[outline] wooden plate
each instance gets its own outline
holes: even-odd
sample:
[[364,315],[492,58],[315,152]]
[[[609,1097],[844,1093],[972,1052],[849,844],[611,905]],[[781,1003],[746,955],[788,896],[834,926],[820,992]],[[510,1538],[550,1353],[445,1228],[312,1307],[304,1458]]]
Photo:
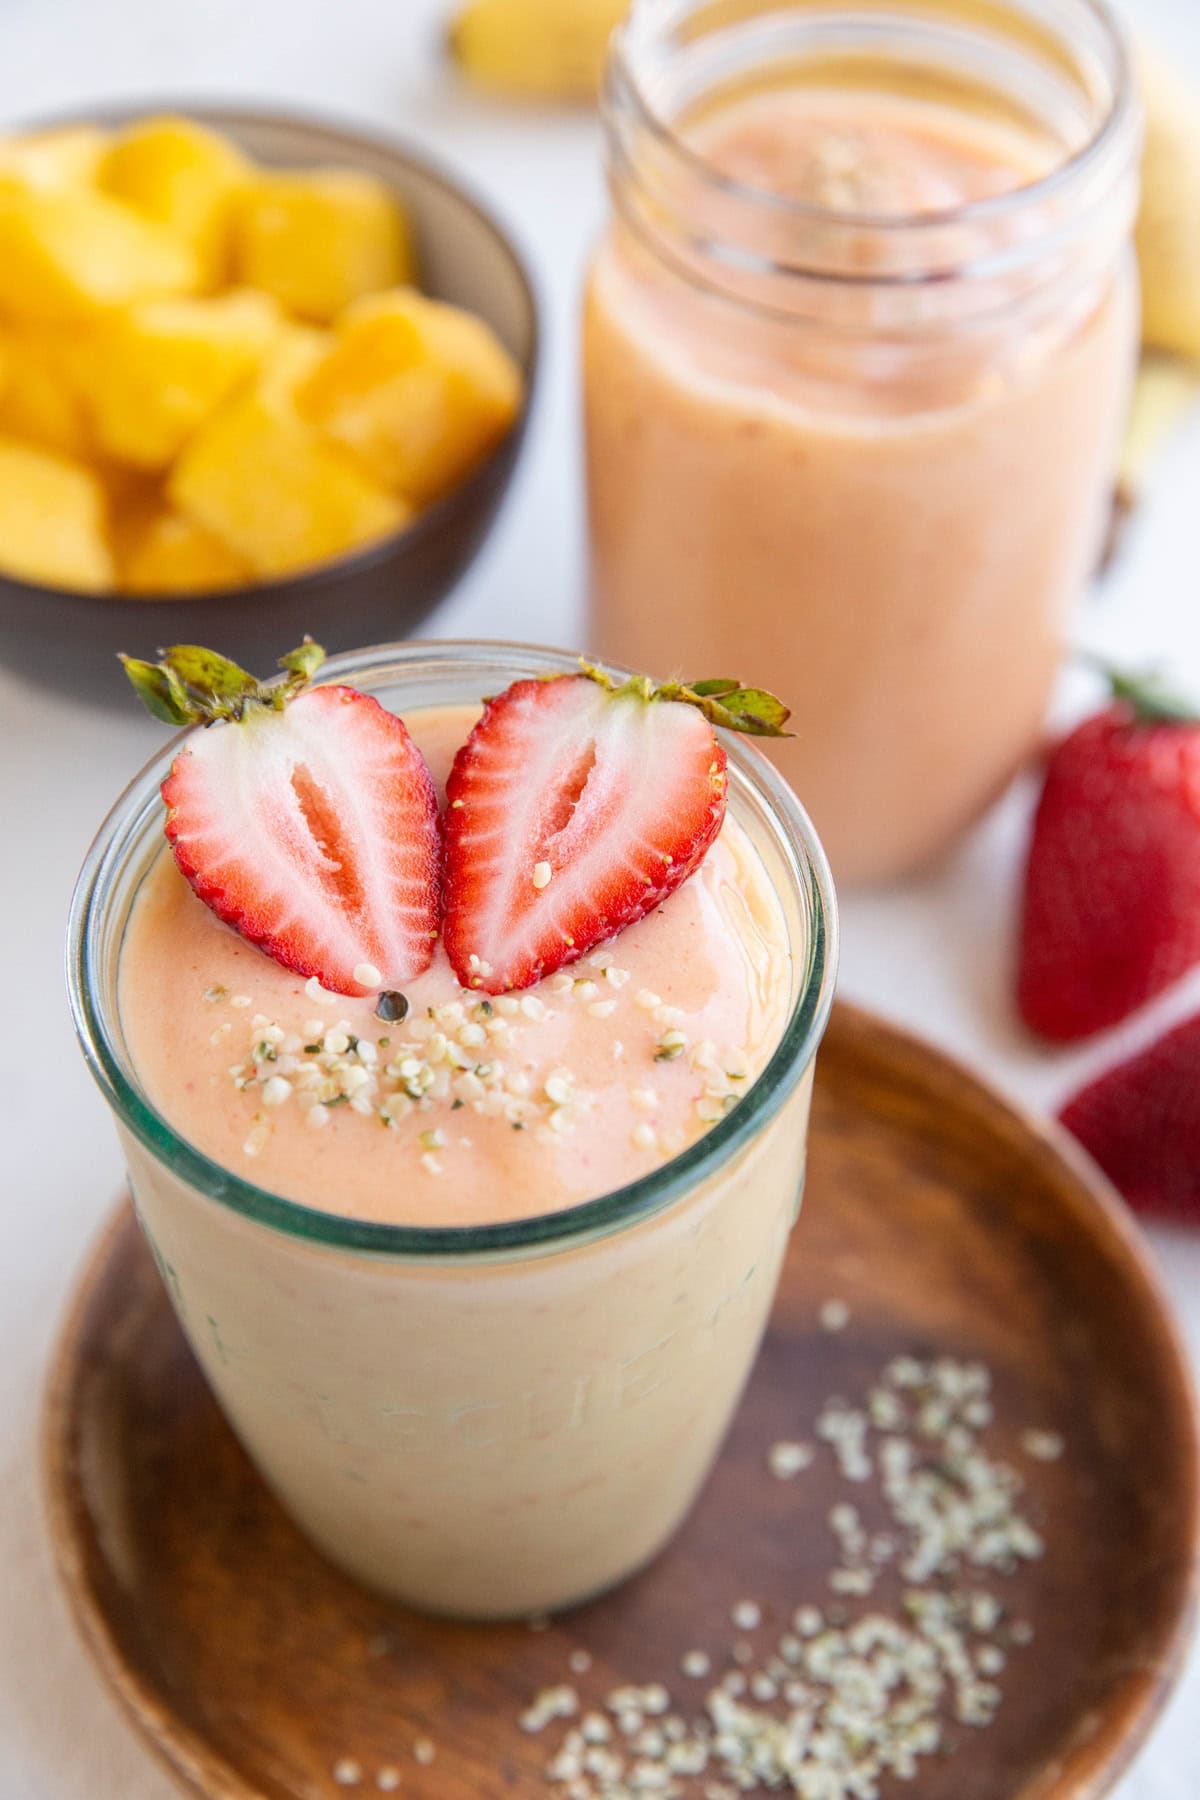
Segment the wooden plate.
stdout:
[[[64,1333],[49,1387],[44,1445],[50,1518],[60,1568],[86,1641],[133,1720],[188,1793],[228,1800],[331,1800],[348,1792],[333,1770],[346,1757],[362,1767],[361,1793],[373,1793],[379,1768],[395,1764],[404,1800],[477,1800],[542,1794],[547,1740],[521,1734],[515,1717],[536,1689],[566,1679],[570,1650],[586,1647],[595,1665],[576,1685],[598,1698],[620,1681],[664,1679],[680,1699],[680,1653],[729,1646],[731,1602],[756,1595],[778,1629],[797,1602],[829,1603],[827,1508],[846,1493],[826,1452],[796,1481],[772,1481],[763,1462],[773,1440],[806,1435],[826,1397],[861,1393],[891,1355],[904,1352],[984,1358],[993,1371],[999,1452],[1019,1462],[1023,1427],[1060,1431],[1068,1449],[1057,1463],[1024,1463],[1030,1509],[1049,1546],[1045,1559],[995,1583],[1036,1632],[1031,1646],[1010,1655],[999,1717],[896,1791],[925,1800],[1053,1800],[1106,1793],[1164,1701],[1185,1647],[1197,1585],[1198,1436],[1185,1364],[1146,1258],[1120,1205],[1062,1137],[1022,1117],[956,1065],[867,1015],[840,1006],[822,1052],[814,1115],[810,1185],[762,1357],[715,1475],[680,1538],[650,1570],[618,1592],[535,1634],[526,1627],[466,1627],[409,1616],[336,1575],[303,1541],[265,1491],[219,1415],[185,1346],[127,1207],[115,1218],[87,1270]],[[823,1301],[846,1300],[851,1322],[836,1334],[817,1323]],[[412,1755],[421,1737],[438,1747],[428,1767]]]

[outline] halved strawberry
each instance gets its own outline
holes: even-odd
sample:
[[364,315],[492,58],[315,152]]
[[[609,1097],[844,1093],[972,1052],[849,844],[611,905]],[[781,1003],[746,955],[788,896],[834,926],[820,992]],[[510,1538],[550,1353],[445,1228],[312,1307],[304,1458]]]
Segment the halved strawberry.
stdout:
[[454,762],[447,786],[444,945],[460,983],[494,994],[529,985],[579,957],[618,930],[647,914],[696,870],[721,828],[726,804],[726,758],[710,720],[764,735],[778,735],[788,712],[773,697],[728,681],[656,687],[642,677],[622,684],[585,664],[580,676],[519,680],[490,702]]
[[192,734],[161,788],[168,810],[165,830],[179,867],[199,897],[219,916],[278,962],[334,991],[350,995],[403,985],[429,966],[438,929],[441,849],[436,795],[428,769],[402,722],[370,697],[342,685],[297,692],[320,659],[315,645],[295,654],[288,680],[264,687],[212,654],[178,647],[156,665],[125,662],[132,679],[153,710],[177,723],[195,719],[212,727]]

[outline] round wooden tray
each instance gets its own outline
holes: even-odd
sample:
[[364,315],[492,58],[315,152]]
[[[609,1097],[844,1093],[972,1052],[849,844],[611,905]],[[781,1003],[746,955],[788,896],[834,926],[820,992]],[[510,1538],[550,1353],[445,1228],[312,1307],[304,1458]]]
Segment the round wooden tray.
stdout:
[[[1035,1627],[1033,1644],[1010,1655],[999,1717],[891,1792],[925,1800],[1079,1800],[1106,1792],[1153,1722],[1183,1654],[1197,1590],[1197,1427],[1184,1361],[1153,1276],[1125,1213],[1063,1137],[1022,1117],[955,1064],[867,1015],[839,1006],[820,1059],[808,1191],[764,1349],[722,1459],[693,1516],[668,1552],[624,1589],[545,1628],[459,1626],[409,1615],[335,1574],[286,1521],[224,1424],[182,1339],[128,1208],[114,1219],[85,1273],[52,1370],[45,1425],[46,1490],[57,1559],[86,1641],[135,1723],[188,1793],[227,1800],[333,1800],[349,1791],[333,1772],[345,1757],[362,1767],[361,1793],[373,1793],[379,1768],[396,1766],[405,1800],[486,1800],[543,1794],[548,1741],[518,1731],[515,1718],[538,1688],[571,1679],[591,1698],[622,1681],[666,1680],[680,1700],[681,1652],[729,1645],[729,1606],[744,1594],[778,1601],[767,1617],[778,1629],[798,1602],[829,1603],[827,1508],[846,1493],[826,1453],[796,1481],[772,1481],[763,1462],[772,1441],[807,1435],[826,1398],[860,1393],[894,1353],[982,1358],[992,1367],[1000,1452],[1020,1462],[1020,1430],[1032,1425],[1062,1433],[1068,1450],[1057,1463],[1024,1462],[1028,1506],[1049,1547],[1044,1559],[1003,1580],[1004,1598]],[[831,1296],[851,1307],[845,1330],[822,1329],[817,1315]],[[595,1661],[588,1676],[568,1676],[568,1655],[583,1647]],[[412,1754],[422,1737],[438,1747],[428,1767]]]

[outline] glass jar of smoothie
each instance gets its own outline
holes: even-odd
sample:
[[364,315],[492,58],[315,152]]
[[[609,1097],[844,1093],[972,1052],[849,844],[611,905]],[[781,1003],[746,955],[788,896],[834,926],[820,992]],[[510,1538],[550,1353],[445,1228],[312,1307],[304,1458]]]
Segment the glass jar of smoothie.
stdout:
[[794,708],[792,742],[772,749],[812,815],[840,880],[889,878],[936,854],[989,802],[1035,745],[1072,608],[1098,559],[1135,357],[1138,313],[1131,239],[1140,120],[1121,39],[1101,0],[736,0],[638,0],[612,47],[604,101],[613,220],[590,270],[583,336],[593,647],[653,672],[766,670]]
[[[665,904],[583,961],[526,993],[489,1000],[456,989],[442,951],[409,989],[409,1010],[388,1024],[371,998],[330,997],[241,940],[192,896],[164,845],[160,787],[177,743],[138,776],[101,830],[79,881],[70,922],[69,977],[76,1025],[91,1068],[116,1118],[138,1215],[185,1333],[228,1419],[267,1482],[321,1551],[361,1581],[424,1609],[477,1617],[517,1616],[558,1608],[609,1587],[652,1557],[677,1528],[709,1471],[756,1354],[799,1203],[814,1058],[831,1003],[836,955],[833,895],[823,854],[784,781],[752,745],[728,740],[729,815],[703,865]],[[572,671],[569,658],[520,646],[421,644],[337,657],[321,675],[368,691],[403,716],[439,783],[487,696],[519,677]],[[301,1064],[323,1048],[354,1064],[319,1131],[298,1107]],[[568,1099],[541,1065],[566,1060],[595,1104],[566,1134],[547,1126],[548,1102]],[[399,1081],[411,1079],[418,1102],[453,1044],[465,1045],[438,1106],[399,1121]],[[658,1133],[673,1095],[705,1121],[673,1143]],[[292,1097],[268,1113],[268,1084],[282,1078]]]

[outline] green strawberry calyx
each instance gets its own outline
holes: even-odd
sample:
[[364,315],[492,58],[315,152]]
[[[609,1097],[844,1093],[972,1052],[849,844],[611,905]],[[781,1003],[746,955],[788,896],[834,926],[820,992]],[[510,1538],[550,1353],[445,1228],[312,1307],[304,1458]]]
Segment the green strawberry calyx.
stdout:
[[[174,727],[242,720],[253,707],[280,710],[309,682],[326,657],[323,648],[309,638],[278,660],[282,674],[263,683],[230,659],[199,645],[177,645],[162,651],[157,662],[121,655],[119,659],[136,693],[153,716]],[[691,681],[674,679],[658,684],[642,674],[619,680],[605,669],[580,658],[580,673],[614,696],[633,696],[647,702],[679,702],[696,707],[712,725],[751,736],[784,737],[790,709],[771,692],[726,677]]]
[[149,712],[164,723],[179,727],[196,724],[209,725],[221,721],[241,721],[253,707],[279,711],[307,685],[326,658],[322,647],[306,637],[302,644],[279,659],[281,674],[263,683],[231,660],[199,645],[178,645],[161,651],[156,663],[121,654],[119,658],[133,687]]
[[769,737],[783,737],[793,735],[783,730],[791,711],[782,701],[765,689],[745,686],[735,679],[717,678],[692,681],[672,680],[658,684],[645,675],[635,675],[620,681],[606,670],[580,658],[580,672],[615,696],[632,695],[645,701],[681,702],[696,707],[711,724],[747,735]]
[[1133,672],[1120,670],[1099,657],[1087,656],[1084,660],[1107,680],[1112,697],[1130,708],[1137,723],[1194,725],[1200,723],[1200,708],[1194,700],[1175,689],[1160,670],[1154,669]]

